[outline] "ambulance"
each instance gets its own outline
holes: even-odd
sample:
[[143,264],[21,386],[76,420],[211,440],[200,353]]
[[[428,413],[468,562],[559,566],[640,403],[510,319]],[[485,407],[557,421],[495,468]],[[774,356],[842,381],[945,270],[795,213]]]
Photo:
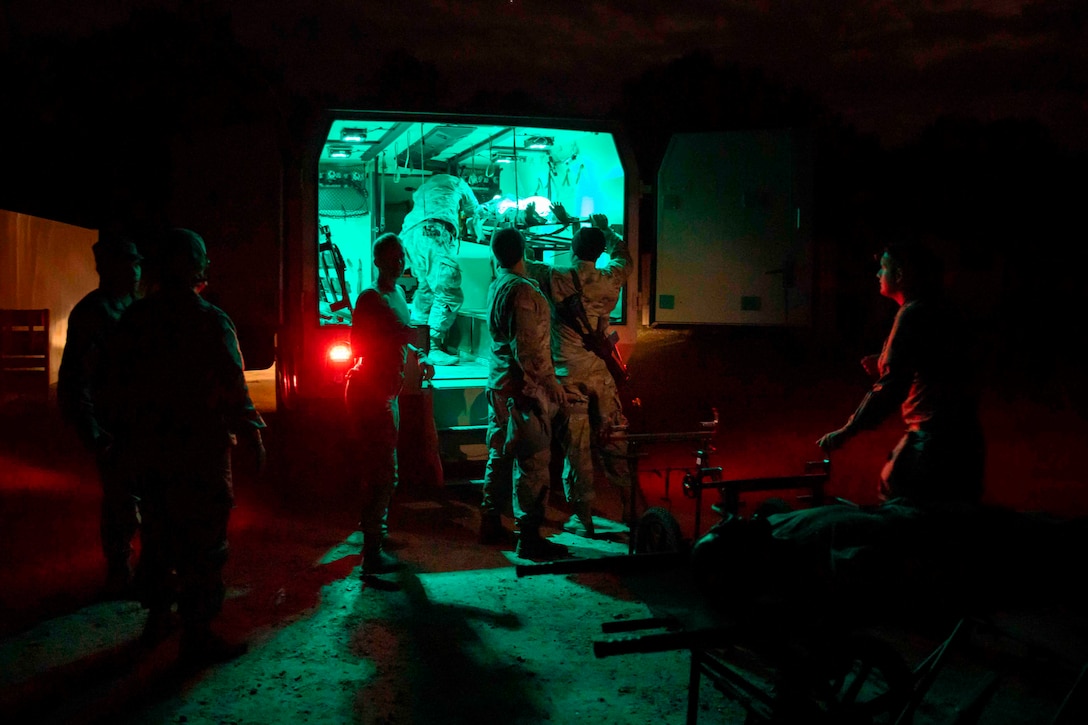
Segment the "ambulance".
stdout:
[[[628,244],[635,265],[610,319],[621,355],[630,355],[640,329],[650,326],[735,325],[810,325],[812,316],[813,260],[811,189],[811,146],[804,132],[785,130],[675,134],[653,168],[638,168],[637,155],[622,127],[602,121],[335,110],[327,112],[302,156],[297,198],[285,201],[295,218],[286,222],[281,297],[282,319],[275,346],[277,406],[284,411],[316,411],[341,403],[345,372],[351,367],[350,330],[352,311],[358,294],[376,280],[371,245],[384,232],[400,233],[416,192],[433,174],[451,174],[465,180],[483,210],[480,224],[462,220],[457,249],[464,299],[446,344],[458,363],[438,367],[434,381],[422,385],[416,370],[408,369],[405,395],[425,395],[438,433],[455,451],[467,437],[481,440],[487,414],[485,391],[488,364],[487,291],[494,274],[488,241],[496,226],[512,223],[524,233],[531,258],[558,265],[569,264],[572,234],[599,213]],[[417,284],[409,268],[400,282],[410,300]]]

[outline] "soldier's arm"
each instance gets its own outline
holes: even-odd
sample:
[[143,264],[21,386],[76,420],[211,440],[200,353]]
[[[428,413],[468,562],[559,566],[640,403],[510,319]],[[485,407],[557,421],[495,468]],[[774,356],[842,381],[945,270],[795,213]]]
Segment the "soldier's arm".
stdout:
[[354,357],[362,357],[367,349],[380,345],[407,345],[417,338],[414,328],[404,325],[390,306],[376,290],[368,289],[358,296],[352,317],[351,342]]
[[221,347],[223,352],[220,382],[226,420],[231,432],[249,437],[260,443],[259,430],[267,426],[255,407],[250,396],[244,374],[245,367],[237,336],[236,328],[230,318],[222,313],[220,320]]
[[350,337],[353,357],[358,358],[364,356],[366,350],[372,345],[372,341],[380,336],[380,329],[379,316],[381,304],[380,296],[375,290],[369,289],[363,291],[357,298],[353,309],[351,331]]
[[69,318],[68,333],[60,367],[58,385],[58,402],[65,419],[73,426],[82,442],[91,449],[96,448],[99,440],[104,434],[91,388],[93,375],[96,367],[105,363],[93,333],[95,321],[89,317],[85,309],[77,308]]
[[886,347],[886,353],[880,376],[866,395],[843,429],[849,435],[861,430],[876,428],[903,402],[912,384],[916,367],[916,323],[910,310],[903,310],[897,317],[889,336]]
[[479,202],[471,188],[463,178],[458,177],[457,181],[457,185],[461,199],[459,205],[461,211],[467,214],[475,214],[478,210],[480,206]]
[[612,229],[608,224],[606,215],[593,215],[592,220],[594,225],[601,229],[604,234],[606,243],[605,250],[609,257],[609,262],[601,271],[601,275],[615,280],[621,284],[631,273],[633,266],[633,259],[630,254],[626,241]]

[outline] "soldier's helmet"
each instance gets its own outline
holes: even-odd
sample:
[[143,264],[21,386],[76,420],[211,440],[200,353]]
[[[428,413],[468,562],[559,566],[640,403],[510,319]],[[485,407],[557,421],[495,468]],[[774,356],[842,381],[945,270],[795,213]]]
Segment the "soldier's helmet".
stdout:
[[163,284],[183,284],[187,286],[197,285],[206,280],[206,273],[209,262],[205,243],[202,237],[191,230],[183,228],[172,228],[165,234],[160,252],[160,272]]
[[97,265],[101,266],[118,261],[133,261],[138,262],[142,261],[143,257],[138,250],[134,241],[126,235],[120,234],[103,233],[98,240],[91,248]]

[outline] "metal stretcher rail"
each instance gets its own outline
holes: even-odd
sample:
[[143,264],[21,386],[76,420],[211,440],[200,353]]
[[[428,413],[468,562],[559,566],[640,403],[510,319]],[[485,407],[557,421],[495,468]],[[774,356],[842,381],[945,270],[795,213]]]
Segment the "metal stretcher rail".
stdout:
[[[830,480],[830,459],[805,462],[804,473],[798,475],[757,477],[740,479],[724,479],[722,467],[709,465],[711,454],[714,450],[713,439],[718,430],[719,414],[715,407],[712,420],[700,422],[701,430],[674,432],[630,433],[625,430],[613,431],[608,437],[609,442],[626,444],[626,453],[619,453],[606,449],[601,450],[602,454],[628,460],[632,492],[628,509],[622,513],[629,530],[629,553],[633,554],[639,551],[639,538],[635,532],[640,523],[648,527],[659,526],[676,527],[675,521],[659,522],[654,518],[672,515],[653,508],[648,509],[641,523],[634,510],[641,497],[639,460],[646,455],[640,452],[641,447],[648,444],[687,442],[696,443],[695,466],[683,469],[682,489],[686,497],[695,499],[695,516],[692,541],[702,534],[703,491],[715,490],[721,493],[721,501],[712,508],[721,515],[739,513],[741,495],[745,493],[796,490],[807,491],[808,503],[821,506],[825,500],[825,485]],[[669,476],[674,469],[666,471],[665,486],[667,497],[670,481]]]
[[[631,507],[624,514],[631,528],[630,554],[516,566],[516,576],[607,572],[651,584],[647,593],[665,591],[682,605],[671,604],[672,614],[635,620],[602,623],[603,638],[592,642],[596,657],[687,650],[691,655],[686,723],[697,725],[701,681],[705,677],[728,698],[745,708],[748,723],[889,723],[908,725],[954,649],[986,623],[977,617],[959,618],[950,634],[912,667],[889,642],[855,621],[821,617],[807,604],[795,612],[813,615],[771,620],[768,612],[757,609],[725,613],[692,590],[689,602],[682,594],[693,582],[687,547],[659,548],[636,546],[647,523],[657,515],[676,529],[670,543],[679,542],[678,525],[667,510],[652,507],[643,514],[636,533],[635,508],[639,495],[640,445],[690,441],[698,444],[695,467],[684,469],[683,492],[696,500],[694,541],[701,533],[702,492],[709,489],[720,491],[721,499],[712,509],[723,515],[737,515],[743,493],[794,489],[808,491],[811,504],[825,503],[825,485],[830,477],[830,460],[810,461],[801,475],[722,480],[722,468],[708,465],[718,421],[716,409],[713,420],[702,423],[702,430],[667,433],[612,433],[610,440],[626,442],[626,453],[611,453],[629,461],[632,488]],[[1088,722],[1088,668],[1083,667],[1050,724]],[[956,725],[976,724],[999,686],[996,674],[956,706]],[[784,603],[779,612],[795,611]]]
[[[920,699],[931,679],[915,690],[911,672],[892,648],[876,639],[862,637],[853,632],[807,626],[798,620],[783,628],[706,610],[693,601],[685,614],[601,623],[602,637],[591,644],[597,658],[685,650],[691,653],[687,709],[687,725],[697,725],[699,706],[699,689],[704,676],[728,698],[742,706],[749,715],[748,722],[860,723],[903,707],[913,696]],[[677,553],[609,556],[586,560],[569,560],[518,566],[517,575],[568,574],[595,571],[629,575],[663,575],[675,584],[677,574],[687,571],[687,555]],[[784,711],[795,714],[801,719],[782,719]],[[926,665],[935,669],[943,659]]]
[[[735,615],[703,611],[698,601],[692,601],[683,615],[659,615],[641,619],[603,622],[600,629],[604,637],[593,640],[592,649],[596,658],[687,650],[691,656],[686,714],[686,725],[697,725],[701,684],[704,677],[722,694],[745,709],[748,723],[806,723],[830,725],[883,722],[908,725],[956,648],[971,650],[965,643],[977,631],[993,631],[993,625],[980,617],[960,617],[950,634],[912,667],[890,643],[861,625],[778,620],[753,622]],[[610,572],[623,576],[642,575],[674,577],[687,566],[687,554],[662,553],[609,556],[592,559],[566,560],[517,566],[517,576]],[[1088,722],[1088,666],[1083,667],[1050,722],[1054,725]],[[994,675],[979,688],[956,703],[956,725],[978,724],[1000,683]]]

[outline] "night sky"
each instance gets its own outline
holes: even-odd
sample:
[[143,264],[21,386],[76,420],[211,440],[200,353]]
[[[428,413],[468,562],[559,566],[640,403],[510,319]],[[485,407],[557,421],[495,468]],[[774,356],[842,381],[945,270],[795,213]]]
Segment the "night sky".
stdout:
[[[761,70],[778,82],[811,93],[860,131],[875,134],[886,144],[902,143],[943,114],[968,116],[985,122],[1007,117],[1035,117],[1048,126],[1059,144],[1081,148],[1088,146],[1088,35],[1083,4],[1070,0],[1031,2],[1016,0],[917,0],[910,2],[841,1],[810,3],[765,0],[717,1],[713,0],[594,2],[576,0],[459,2],[448,0],[404,0],[393,4],[352,0],[300,3],[248,1],[195,3],[125,1],[89,4],[58,0],[5,3],[0,20],[0,47],[28,47],[50,37],[82,38],[129,22],[134,8],[228,17],[235,41],[274,68],[288,87],[320,95],[351,96],[351,89],[379,82],[382,56],[399,49],[436,68],[445,91],[455,98],[482,91],[525,90],[544,104],[572,101],[586,114],[605,113],[616,101],[624,80],[686,54],[701,51],[720,63]],[[181,10],[182,5],[204,6],[202,10]]]

